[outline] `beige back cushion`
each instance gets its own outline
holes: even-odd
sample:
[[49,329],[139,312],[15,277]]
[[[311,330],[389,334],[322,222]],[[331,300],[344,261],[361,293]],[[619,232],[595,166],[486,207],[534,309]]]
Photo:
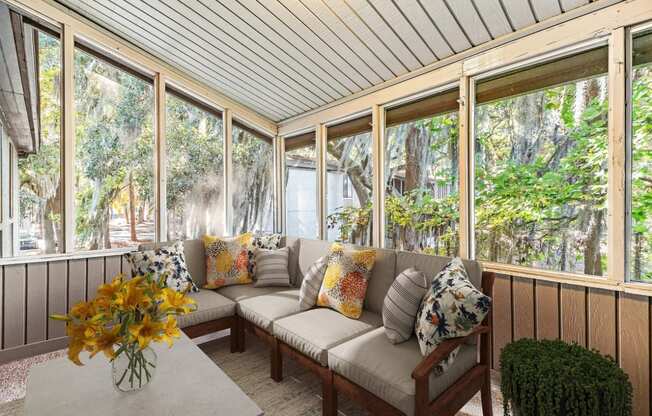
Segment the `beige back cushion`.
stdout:
[[[364,304],[364,309],[380,314],[385,296],[395,277],[396,261],[396,256],[395,251],[391,250],[351,245],[345,245],[346,248],[361,249],[374,249],[376,252],[376,259],[374,263]],[[301,279],[311,265],[318,259],[323,256],[328,254],[332,242],[322,240],[304,239],[300,239],[298,266],[297,272]]]
[[[397,251],[396,275],[407,269],[413,267],[425,273],[430,283],[437,274],[444,268],[451,258],[409,252]],[[482,271],[479,263],[471,260],[462,260],[472,284],[479,290],[481,290]]]
[[[202,287],[206,282],[206,269],[205,254],[203,242],[200,238],[196,240],[184,240],[184,252],[187,266],[193,280],[198,287]],[[174,244],[175,241],[168,242],[143,244],[138,247],[139,250],[150,250],[156,248],[168,246]]]
[[289,247],[288,270],[292,286],[296,287],[300,287],[303,278],[303,274],[299,270],[300,239],[295,237],[283,237],[280,243],[281,247]]

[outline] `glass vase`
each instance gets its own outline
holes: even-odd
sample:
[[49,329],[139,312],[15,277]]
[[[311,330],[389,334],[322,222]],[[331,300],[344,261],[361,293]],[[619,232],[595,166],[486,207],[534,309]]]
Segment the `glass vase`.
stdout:
[[126,392],[140,390],[151,381],[155,374],[157,362],[157,356],[153,349],[147,347],[141,350],[137,344],[133,344],[124,348],[124,350],[112,360],[112,370],[113,384],[119,391]]

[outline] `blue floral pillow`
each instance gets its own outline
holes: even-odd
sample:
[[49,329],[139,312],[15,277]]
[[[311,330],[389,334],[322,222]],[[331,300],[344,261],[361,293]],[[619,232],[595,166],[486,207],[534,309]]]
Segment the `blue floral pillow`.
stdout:
[[183,242],[179,241],[172,245],[144,251],[131,252],[126,255],[131,265],[133,275],[143,275],[152,272],[157,279],[162,275],[166,275],[166,286],[180,292],[187,290],[191,292],[198,292],[199,290],[193,281],[187,267],[185,259]]
[[[422,355],[427,356],[440,344],[447,339],[465,336],[482,323],[491,306],[491,299],[473,286],[460,258],[453,258],[433,280],[431,287],[424,297],[417,312],[415,331]],[[435,368],[435,373],[439,374],[448,369],[453,362],[460,348],[454,351]]]

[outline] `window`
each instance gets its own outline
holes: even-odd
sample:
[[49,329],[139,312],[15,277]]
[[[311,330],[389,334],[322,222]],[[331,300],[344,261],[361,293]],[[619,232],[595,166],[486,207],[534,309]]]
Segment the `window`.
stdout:
[[166,99],[166,159],[167,237],[169,241],[199,238],[205,234],[224,235],[224,195],[223,191],[224,171],[224,147],[223,126],[221,113],[169,87]]
[[[327,211],[327,234],[328,240],[346,242],[363,245],[371,245],[372,231],[372,170],[373,166],[372,155],[371,116],[366,116],[327,128],[327,152],[326,163],[327,187],[326,191]],[[350,199],[345,195],[344,188],[345,181],[349,181],[352,189]]]
[[233,176],[232,180],[233,188],[233,214],[231,230],[234,235],[245,232],[272,232],[274,227],[273,214],[274,163],[273,140],[269,137],[257,132],[245,125],[234,120],[232,129],[233,143]]
[[631,197],[631,229],[629,245],[629,271],[631,280],[652,282],[652,127],[652,31],[634,34],[632,45],[633,55],[631,81],[631,102],[632,106],[631,123],[631,179],[630,183]]
[[285,138],[285,186],[286,234],[290,236],[313,238],[317,238],[319,220],[317,214],[317,163],[315,139],[315,132]]
[[482,80],[476,84],[475,131],[475,255],[478,259],[545,269],[603,276],[606,271],[607,197],[607,62],[607,47],[602,47],[533,67]]
[[[3,55],[0,60],[7,76],[21,81],[17,83],[8,83],[10,90],[3,90],[4,100],[0,105],[4,123],[0,123],[0,181],[3,200],[0,209],[0,223],[3,229],[0,253],[5,257],[14,256],[49,254],[62,252],[64,243],[62,219],[63,203],[61,183],[61,47],[59,37],[54,33],[47,33],[24,21],[21,15],[10,11],[12,23],[19,22],[22,33],[15,29],[5,41],[13,43],[17,53]],[[12,101],[11,108],[4,107]]]
[[386,113],[385,148],[385,247],[445,256],[455,256],[459,249],[458,226],[459,217],[458,170],[458,103],[459,91],[455,89],[397,107],[388,109]]
[[125,247],[155,240],[154,212],[155,208],[153,108],[154,103],[152,82],[122,65],[100,57],[88,48],[78,45],[74,54],[75,76],[76,135],[75,152],[75,243],[77,249],[88,250]]

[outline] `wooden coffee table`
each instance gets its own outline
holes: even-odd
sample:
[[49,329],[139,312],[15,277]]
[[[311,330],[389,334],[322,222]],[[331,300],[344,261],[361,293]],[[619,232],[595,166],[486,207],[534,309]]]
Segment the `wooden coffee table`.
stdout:
[[192,416],[217,415],[262,416],[263,412],[229,377],[186,336],[182,336],[170,350],[165,344],[153,345],[158,357],[156,374],[151,382],[140,391],[127,393],[118,392],[112,384],[111,365],[102,354],[90,360],[84,355],[81,361],[87,364],[80,368],[65,358],[56,359],[32,367],[29,372],[25,402],[25,412],[26,416],[55,415],[83,416],[126,415],[175,415]]

